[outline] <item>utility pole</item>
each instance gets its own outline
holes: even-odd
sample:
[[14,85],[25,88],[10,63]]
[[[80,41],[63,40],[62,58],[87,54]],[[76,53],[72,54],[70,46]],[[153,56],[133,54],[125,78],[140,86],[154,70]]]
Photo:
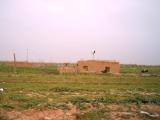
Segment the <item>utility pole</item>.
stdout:
[[14,73],[16,73],[16,55],[17,54],[13,53],[14,61]]
[[27,49],[27,53],[26,58],[26,62],[28,62],[28,47]]

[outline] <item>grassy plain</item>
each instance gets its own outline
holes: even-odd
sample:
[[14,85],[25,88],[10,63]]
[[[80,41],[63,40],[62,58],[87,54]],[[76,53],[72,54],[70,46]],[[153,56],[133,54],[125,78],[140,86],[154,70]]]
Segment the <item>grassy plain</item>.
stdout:
[[[99,75],[91,74],[58,74],[57,67],[55,64],[38,67],[17,67],[15,74],[14,72],[14,68],[1,62],[0,67],[0,88],[4,88],[4,92],[0,94],[0,109],[4,111],[9,111],[16,110],[21,111],[29,109],[36,109],[40,110],[47,109],[53,109],[57,108],[59,109],[68,110],[70,105],[76,106],[76,108],[81,112],[77,115],[76,119],[90,120],[105,119],[115,119],[109,114],[115,110],[109,108],[108,106],[115,106],[113,105],[124,106],[117,109],[120,112],[124,112],[123,107],[132,108],[131,105],[136,106],[136,109],[139,111],[143,105],[153,105],[160,108],[160,77],[153,76],[147,77],[143,77],[140,75],[140,71],[145,68],[149,70],[149,73],[154,74],[160,74],[160,66],[148,66],[126,65],[121,65],[121,75],[115,76],[108,74]],[[136,118],[145,119],[151,119],[143,116],[139,116]],[[1,119],[9,119],[1,114]],[[131,109],[126,111],[132,112]],[[139,115],[136,110],[136,115]]]

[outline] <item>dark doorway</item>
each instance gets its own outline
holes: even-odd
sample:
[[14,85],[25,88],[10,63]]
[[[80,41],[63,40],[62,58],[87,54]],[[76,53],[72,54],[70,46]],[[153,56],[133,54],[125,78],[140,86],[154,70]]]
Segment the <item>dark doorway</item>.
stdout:
[[86,71],[88,71],[88,66],[83,66],[83,69]]
[[105,67],[105,69],[101,72],[104,73],[109,73],[110,71],[110,67]]

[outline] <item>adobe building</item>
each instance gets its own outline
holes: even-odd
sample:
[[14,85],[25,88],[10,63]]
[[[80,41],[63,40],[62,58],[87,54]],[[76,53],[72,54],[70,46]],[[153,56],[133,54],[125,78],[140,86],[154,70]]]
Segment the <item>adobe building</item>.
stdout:
[[110,61],[94,60],[87,60],[85,61],[78,61],[78,67],[77,65],[78,69],[78,72],[81,73],[109,73],[118,74],[119,72],[120,66],[118,62],[114,61]]
[[120,70],[120,66],[119,62],[114,61],[100,60],[81,60],[83,61],[78,61],[77,64],[72,64],[66,63],[60,66],[59,67],[58,69],[60,73],[95,73],[97,74],[106,73],[119,74]]

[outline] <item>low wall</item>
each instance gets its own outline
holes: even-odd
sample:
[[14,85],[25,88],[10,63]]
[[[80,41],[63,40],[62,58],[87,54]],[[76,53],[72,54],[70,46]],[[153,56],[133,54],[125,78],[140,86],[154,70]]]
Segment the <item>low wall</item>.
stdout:
[[58,69],[59,72],[62,73],[77,73],[77,67],[75,66],[59,66]]

